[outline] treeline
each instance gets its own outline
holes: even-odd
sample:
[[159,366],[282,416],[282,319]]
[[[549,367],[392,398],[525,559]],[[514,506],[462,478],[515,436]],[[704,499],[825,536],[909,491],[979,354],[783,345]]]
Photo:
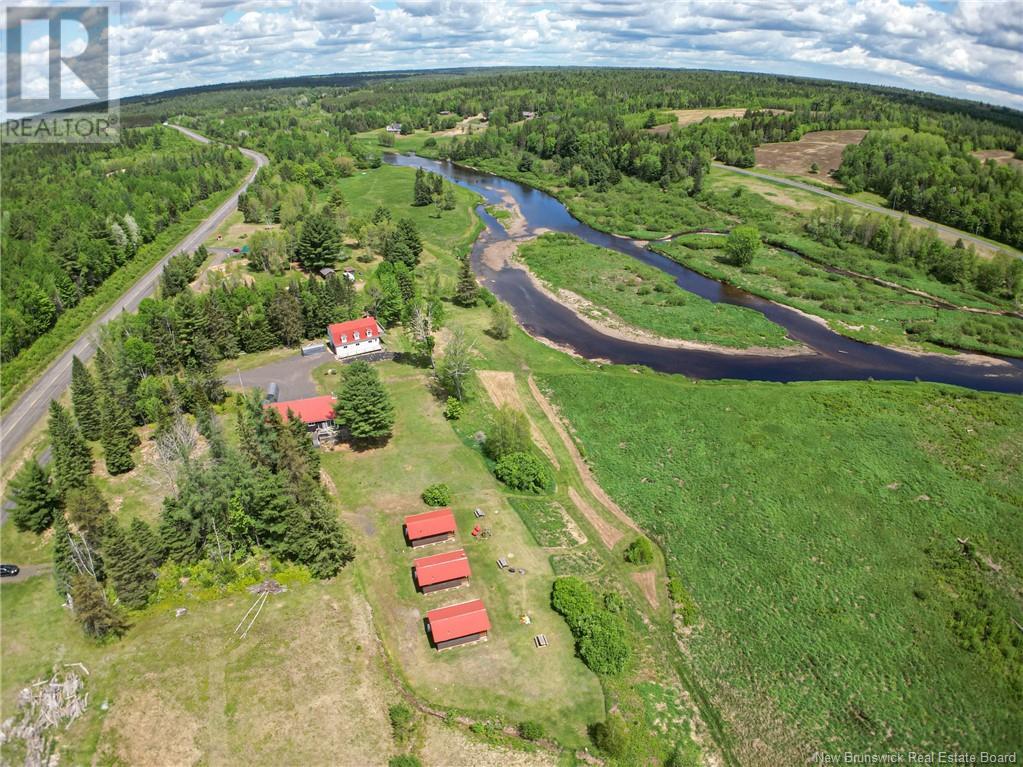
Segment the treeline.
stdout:
[[853,192],[868,190],[884,196],[889,206],[1018,247],[1023,247],[1023,172],[1008,164],[981,161],[937,135],[900,130],[870,132],[859,145],[850,145],[844,150],[842,163],[835,176]]
[[848,207],[833,206],[815,211],[809,218],[805,228],[815,239],[826,244],[852,243],[868,248],[893,263],[912,267],[945,283],[971,287],[997,298],[1013,300],[1023,295],[1023,261],[1002,253],[990,259],[979,258],[973,248],[964,246],[961,240],[951,247],[929,229],[911,226],[907,220],[892,221],[891,217],[878,214],[855,215]]
[[235,184],[245,161],[237,151],[216,145],[199,145],[176,132],[157,128],[125,131],[121,145],[26,145],[6,147],[0,168],[5,184],[0,236],[3,299],[0,359],[7,363],[55,324],[59,316],[96,290],[111,273],[134,257],[138,250],[202,200]]

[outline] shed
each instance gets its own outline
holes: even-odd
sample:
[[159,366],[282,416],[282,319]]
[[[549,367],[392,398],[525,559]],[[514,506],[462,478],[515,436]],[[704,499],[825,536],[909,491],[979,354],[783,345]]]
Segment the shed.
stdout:
[[330,267],[324,267],[319,270],[319,274],[325,279],[335,274],[335,270]]
[[471,570],[464,549],[419,558],[414,561],[414,577],[419,590],[424,593],[430,593],[437,591],[460,586],[467,583],[471,574]]
[[457,529],[454,517],[450,508],[441,508],[420,514],[407,516],[404,521],[404,528],[406,539],[413,548],[452,539]]
[[279,397],[279,385],[275,382],[271,382],[266,389],[266,395],[264,401],[266,403],[274,403],[278,401]]
[[491,626],[486,609],[482,601],[478,599],[429,611],[426,617],[426,627],[434,647],[438,650],[486,639]]

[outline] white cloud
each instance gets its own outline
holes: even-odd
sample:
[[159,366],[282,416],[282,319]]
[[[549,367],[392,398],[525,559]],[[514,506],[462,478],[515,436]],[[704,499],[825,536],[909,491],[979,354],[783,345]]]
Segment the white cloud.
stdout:
[[166,88],[263,78],[352,71],[531,64],[703,67],[764,71],[889,84],[978,99],[1023,108],[1023,0],[1005,0],[997,3],[966,0],[946,9],[896,0],[791,0],[785,3],[708,0],[551,0],[460,0],[313,0],[228,3],[218,1],[142,0],[122,4],[119,40],[121,95],[145,93]]

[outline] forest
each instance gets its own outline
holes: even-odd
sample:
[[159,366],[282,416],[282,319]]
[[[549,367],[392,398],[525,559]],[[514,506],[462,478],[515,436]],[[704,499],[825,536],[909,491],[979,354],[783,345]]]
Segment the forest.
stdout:
[[201,145],[168,128],[156,127],[126,130],[120,145],[26,145],[5,147],[1,168],[5,184],[0,245],[2,249],[3,329],[0,338],[0,359],[7,363],[54,326],[60,316],[97,290],[116,269],[134,259],[137,253],[196,204],[236,184],[245,161],[237,151],[220,145]]

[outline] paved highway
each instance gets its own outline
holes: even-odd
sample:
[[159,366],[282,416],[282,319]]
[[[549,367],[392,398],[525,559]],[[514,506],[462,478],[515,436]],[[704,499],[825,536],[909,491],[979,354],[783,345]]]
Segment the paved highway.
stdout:
[[897,218],[907,217],[912,223],[922,226],[926,226],[954,237],[960,238],[966,243],[972,243],[986,249],[995,249],[1016,257],[1023,257],[1020,253],[1009,248],[1000,246],[982,238],[930,220],[921,218],[888,208],[856,199],[849,196],[828,191],[808,183],[757,172],[752,170],[734,167],[714,162],[713,166],[732,172],[769,182],[795,188],[874,212]]
[[[0,447],[5,455],[12,453],[26,437],[34,425],[46,415],[51,399],[58,398],[70,384],[70,373],[73,355],[85,360],[94,355],[97,330],[124,311],[134,311],[143,299],[153,294],[164,266],[171,256],[184,251],[194,251],[236,210],[239,194],[246,189],[259,169],[268,163],[268,158],[263,154],[247,149],[239,149],[243,154],[254,161],[255,165],[239,189],[181,241],[117,300],[111,307],[90,325],[77,341],[48,367],[2,418],[0,425]],[[209,139],[185,128],[170,125],[190,138],[201,143],[209,143]]]

